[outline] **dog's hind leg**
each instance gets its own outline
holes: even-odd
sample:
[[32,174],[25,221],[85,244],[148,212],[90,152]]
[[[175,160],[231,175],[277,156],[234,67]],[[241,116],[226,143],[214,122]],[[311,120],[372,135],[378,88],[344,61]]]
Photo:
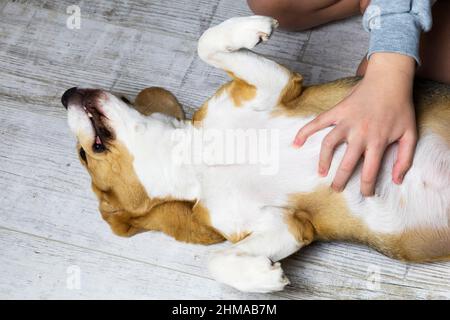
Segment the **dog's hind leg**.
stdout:
[[[234,80],[230,85],[235,104],[241,104],[245,100],[252,100],[252,106],[257,109],[268,110],[284,100],[288,90],[290,96],[299,95],[301,91],[302,77],[288,70],[275,62],[249,51],[262,41],[267,41],[273,30],[278,24],[276,20],[269,17],[259,16],[232,18],[216,26],[209,29],[201,36],[198,46],[198,53],[201,59],[213,66],[225,70]],[[259,103],[254,103],[254,98]]]
[[[249,236],[227,249],[215,252],[210,256],[209,269],[213,277],[218,281],[224,283],[242,291],[251,292],[269,292],[282,290],[290,281],[285,277],[278,261],[294,253],[302,247],[308,245],[313,239],[314,232],[311,224],[306,221],[300,225],[292,225],[290,219],[291,213],[287,213],[284,209],[275,207],[267,207],[262,210],[262,218]],[[299,233],[299,227],[303,230]]]

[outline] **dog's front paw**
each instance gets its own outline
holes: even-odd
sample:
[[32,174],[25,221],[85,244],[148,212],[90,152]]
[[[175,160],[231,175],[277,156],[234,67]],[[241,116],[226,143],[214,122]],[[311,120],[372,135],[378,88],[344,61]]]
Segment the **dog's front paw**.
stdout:
[[267,257],[261,256],[252,256],[245,254],[233,252],[229,253],[222,252],[213,256],[210,260],[209,266],[212,276],[218,281],[224,283],[244,292],[255,292],[264,293],[284,290],[282,289],[290,283],[278,262],[273,264]]

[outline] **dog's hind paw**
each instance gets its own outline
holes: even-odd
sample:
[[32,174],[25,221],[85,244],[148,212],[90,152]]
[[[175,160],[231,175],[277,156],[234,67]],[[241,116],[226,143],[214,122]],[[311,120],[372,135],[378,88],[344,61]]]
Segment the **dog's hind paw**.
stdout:
[[209,29],[203,34],[199,40],[198,54],[202,57],[207,58],[211,53],[220,52],[231,52],[236,51],[242,48],[251,49],[261,42],[267,41],[271,35],[274,29],[278,26],[278,22],[274,18],[263,16],[251,16],[247,17],[237,17],[229,19],[216,26]]
[[232,18],[224,22],[223,27],[228,29],[229,37],[230,41],[226,47],[227,51],[235,51],[243,48],[252,49],[259,43],[267,41],[272,34],[274,29],[278,26],[278,21],[270,17],[262,16],[251,16],[245,17]]

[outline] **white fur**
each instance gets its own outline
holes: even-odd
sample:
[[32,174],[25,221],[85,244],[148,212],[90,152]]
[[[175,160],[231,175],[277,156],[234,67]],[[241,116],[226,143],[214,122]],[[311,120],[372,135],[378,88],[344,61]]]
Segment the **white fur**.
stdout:
[[77,107],[73,107],[72,105],[68,105],[68,121],[69,127],[73,133],[77,136],[85,135],[86,137],[90,137],[93,142],[94,136],[94,130],[88,117],[84,111]]
[[[110,94],[103,108],[118,136],[134,157],[134,169],[150,197],[168,197],[201,201],[209,210],[212,226],[227,235],[243,232],[251,232],[250,236],[230,248],[212,255],[209,266],[213,276],[220,281],[242,290],[262,292],[280,290],[288,283],[283,274],[279,264],[272,265],[271,261],[277,261],[297,251],[301,246],[288,231],[281,208],[286,205],[288,194],[310,192],[321,186],[330,184],[343,155],[344,145],[337,149],[329,175],[323,179],[317,175],[317,167],[321,142],[330,128],[321,131],[310,138],[301,149],[292,148],[292,141],[298,129],[308,122],[311,118],[271,117],[269,113],[276,104],[281,91],[289,79],[289,72],[274,62],[240,48],[252,49],[261,37],[266,41],[277,23],[271,18],[256,16],[241,18],[234,18],[206,31],[199,41],[198,53],[203,60],[212,65],[232,72],[257,88],[257,97],[238,108],[234,107],[232,100],[226,92],[209,100],[207,115],[202,124],[202,129],[226,130],[231,129],[269,129],[278,131],[279,157],[270,161],[278,161],[277,172],[271,175],[262,175],[258,165],[221,164],[215,165],[177,163],[172,157],[175,146],[174,132],[192,132],[200,129],[161,115],[144,117]],[[360,168],[352,177],[343,194],[352,213],[362,219],[372,231],[383,233],[396,233],[419,226],[448,227],[449,220],[450,182],[450,151],[440,137],[430,133],[420,139],[417,146],[414,164],[406,176],[402,185],[398,186],[391,182],[391,172],[397,146],[391,147],[386,154],[376,189],[377,197],[363,198],[359,192]],[[80,130],[89,131],[86,121],[79,113],[69,111],[69,122],[76,133]]]
[[242,254],[229,250],[224,250],[212,254],[209,263],[209,268],[213,277],[218,281],[231,286],[239,290],[249,292],[271,292],[283,290],[286,285],[289,284],[289,280],[285,277],[279,262],[273,264],[268,258],[263,255],[255,256],[256,255]]

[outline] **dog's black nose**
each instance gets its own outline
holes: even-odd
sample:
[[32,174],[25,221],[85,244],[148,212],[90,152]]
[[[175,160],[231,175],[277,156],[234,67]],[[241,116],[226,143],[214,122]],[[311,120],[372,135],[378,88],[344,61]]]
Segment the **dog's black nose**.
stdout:
[[64,107],[67,109],[69,100],[72,95],[77,92],[78,88],[76,87],[75,87],[68,89],[62,96],[61,101]]

